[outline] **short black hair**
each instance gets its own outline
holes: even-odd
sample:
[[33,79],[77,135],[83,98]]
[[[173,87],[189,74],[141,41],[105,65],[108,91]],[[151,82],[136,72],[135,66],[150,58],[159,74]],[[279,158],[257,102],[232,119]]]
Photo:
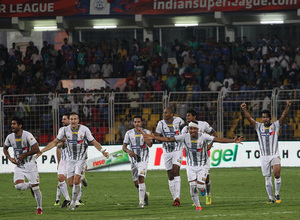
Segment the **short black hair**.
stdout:
[[12,121],[16,121],[18,125],[23,125],[24,121],[23,123],[23,119],[17,116],[14,116],[12,119]]
[[138,115],[136,115],[136,117],[135,115],[133,119],[138,118],[140,118],[142,122],[143,120],[142,116]]
[[62,114],[64,115],[62,116],[67,116],[67,117],[69,120],[70,112],[66,112]]
[[197,119],[197,112],[195,110],[191,109],[192,110],[188,110],[187,113],[188,114],[189,112],[192,116],[196,116]]
[[265,114],[263,113],[268,114],[268,117],[271,118],[271,112],[270,111],[265,109],[266,110],[264,110],[260,113]]

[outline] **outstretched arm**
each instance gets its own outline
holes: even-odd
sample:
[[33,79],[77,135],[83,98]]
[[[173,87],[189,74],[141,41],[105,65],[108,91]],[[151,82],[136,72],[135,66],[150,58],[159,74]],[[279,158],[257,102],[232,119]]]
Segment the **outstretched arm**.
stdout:
[[152,139],[157,140],[163,142],[174,142],[176,141],[174,137],[162,137],[154,135],[152,133],[150,134],[145,134],[144,136],[145,140],[154,140]]
[[242,103],[241,106],[242,109],[246,118],[250,123],[250,124],[253,128],[254,126],[255,128],[256,122],[251,116],[247,109],[247,105],[244,103]]
[[287,100],[286,103],[286,107],[284,111],[279,119],[280,126],[281,125],[284,123],[285,118],[287,115],[290,107],[292,103],[291,100]]
[[37,153],[35,157],[36,159],[40,156],[45,152],[50,150],[54,147],[56,146],[59,141],[56,137],[52,142],[48,143],[47,146]]
[[142,128],[137,128],[138,131],[141,132],[144,137],[145,143],[148,145],[146,146],[152,147],[152,140],[151,139],[147,139],[145,138],[145,134],[148,134],[144,132]]
[[245,138],[243,137],[235,137],[234,139],[224,138],[214,138],[214,142],[225,143],[239,143],[243,144],[241,142],[245,140]]

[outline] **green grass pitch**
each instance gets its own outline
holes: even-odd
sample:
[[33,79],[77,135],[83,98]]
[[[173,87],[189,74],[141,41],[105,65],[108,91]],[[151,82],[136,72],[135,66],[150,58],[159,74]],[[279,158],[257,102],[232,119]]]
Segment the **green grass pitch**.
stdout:
[[146,181],[147,192],[150,192],[149,205],[143,209],[138,209],[138,193],[132,181],[131,173],[127,171],[119,172],[89,172],[85,174],[88,181],[88,187],[84,188],[82,199],[85,205],[71,211],[54,206],[56,190],[57,180],[55,173],[41,173],[40,178],[41,182],[40,186],[43,194],[43,215],[39,216],[35,215],[36,209],[36,203],[31,195],[30,190],[20,191],[16,190],[13,186],[13,174],[0,174],[0,219],[73,219],[79,219],[83,220],[92,219],[196,219],[201,217],[207,219],[299,219],[300,213],[300,195],[299,191],[300,175],[299,168],[287,168],[283,167],[281,173],[282,181],[281,194],[282,204],[266,204],[268,199],[264,184],[264,177],[262,176],[260,168],[249,168],[211,169],[212,193],[212,205],[205,205],[205,197],[200,196],[200,200],[203,210],[202,212],[196,212],[191,199],[185,170],[181,170],[181,177],[182,181],[181,192],[181,207],[176,207],[172,206],[172,202],[171,195],[169,191],[166,171],[148,171]]

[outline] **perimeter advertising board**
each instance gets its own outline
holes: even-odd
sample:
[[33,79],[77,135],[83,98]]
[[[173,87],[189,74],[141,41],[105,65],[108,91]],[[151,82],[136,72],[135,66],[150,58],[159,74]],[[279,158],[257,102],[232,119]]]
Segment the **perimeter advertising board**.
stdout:
[[[230,144],[219,144],[215,143],[210,153],[211,157],[211,168],[250,167],[260,167],[260,156],[257,142],[246,142],[242,145]],[[120,145],[103,146],[109,153],[109,159],[104,158],[101,153],[92,146],[88,147],[88,154],[87,167],[88,171],[115,171],[130,170],[130,159],[127,154],[122,151],[122,146]],[[282,167],[300,167],[300,142],[279,142],[279,152],[282,159]],[[39,172],[57,172],[57,167],[56,150],[55,148],[45,153],[39,158],[37,160]],[[163,151],[160,144],[155,144],[150,150],[150,155],[148,169],[153,170],[165,169],[162,155]],[[1,148],[0,155],[0,173],[13,172],[15,165],[8,161]],[[186,165],[186,161],[184,156],[182,168],[185,169]],[[12,148],[9,149],[12,156]]]

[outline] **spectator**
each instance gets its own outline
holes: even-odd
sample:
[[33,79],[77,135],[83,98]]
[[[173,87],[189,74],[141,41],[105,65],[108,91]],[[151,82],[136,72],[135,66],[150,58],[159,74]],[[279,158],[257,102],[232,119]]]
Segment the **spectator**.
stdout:
[[105,63],[102,65],[101,72],[103,78],[107,78],[112,77],[113,69],[112,65],[110,64],[109,59],[106,59]]

